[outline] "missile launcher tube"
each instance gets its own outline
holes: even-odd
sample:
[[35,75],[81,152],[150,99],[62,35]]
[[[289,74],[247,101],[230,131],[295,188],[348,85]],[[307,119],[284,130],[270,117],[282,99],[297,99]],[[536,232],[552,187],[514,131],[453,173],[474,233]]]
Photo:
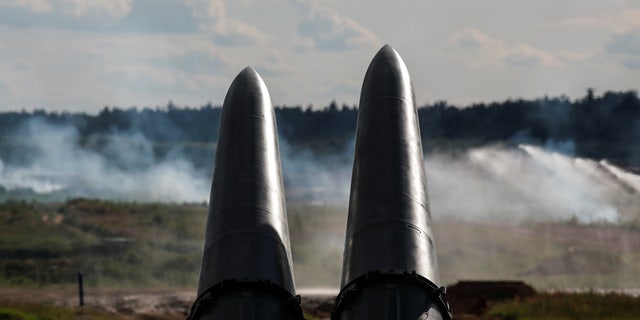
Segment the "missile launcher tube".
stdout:
[[248,67],[239,73],[228,90],[222,109],[215,163],[198,291],[198,297],[191,310],[189,319],[303,319],[299,296],[295,295],[290,245],[274,111],[266,85],[252,68]]
[[398,53],[387,44],[374,57],[365,75],[361,93],[358,116],[355,151],[342,273],[341,290],[337,298],[331,319],[446,319],[450,316],[443,289],[439,287],[439,276],[432,230],[421,139],[413,89],[407,68]]

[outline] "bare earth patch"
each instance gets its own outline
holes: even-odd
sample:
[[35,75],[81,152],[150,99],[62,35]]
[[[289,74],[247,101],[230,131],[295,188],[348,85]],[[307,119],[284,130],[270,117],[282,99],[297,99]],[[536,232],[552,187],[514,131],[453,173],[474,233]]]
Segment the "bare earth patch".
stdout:
[[[116,315],[121,319],[130,320],[153,319],[185,319],[196,296],[196,290],[187,288],[167,289],[132,288],[126,289],[102,288],[85,288],[84,302],[86,308],[103,311]],[[78,292],[74,289],[28,289],[0,288],[0,306],[12,303],[47,304],[72,308],[79,308]],[[302,307],[307,314],[318,319],[329,319],[335,295],[331,290],[301,290],[302,298]]]

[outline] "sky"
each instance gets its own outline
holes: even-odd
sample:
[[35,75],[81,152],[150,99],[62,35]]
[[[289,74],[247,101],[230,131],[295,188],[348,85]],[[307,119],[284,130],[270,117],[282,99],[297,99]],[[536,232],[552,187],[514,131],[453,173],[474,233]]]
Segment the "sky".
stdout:
[[574,99],[584,96],[587,88],[594,88],[597,94],[609,90],[637,90],[640,86],[640,0],[544,0],[530,1],[508,0],[424,0],[420,1],[334,0],[0,0],[0,111],[38,109],[95,113],[106,106],[131,107],[165,106],[170,100],[180,106],[221,105],[232,79],[247,65],[256,69],[268,86],[274,105],[326,106],[333,100],[350,105],[357,105],[362,80],[370,61],[380,47],[388,43],[400,53],[410,71],[418,105],[444,100],[461,106],[476,102],[501,101],[510,98],[535,98],[564,95]]

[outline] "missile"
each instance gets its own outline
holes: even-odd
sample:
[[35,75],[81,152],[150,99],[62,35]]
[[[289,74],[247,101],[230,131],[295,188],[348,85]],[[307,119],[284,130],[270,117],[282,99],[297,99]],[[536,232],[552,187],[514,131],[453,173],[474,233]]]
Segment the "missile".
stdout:
[[353,166],[340,294],[336,297],[331,319],[450,319],[451,315],[443,287],[439,287],[439,276],[433,236],[421,139],[413,89],[407,68],[398,53],[386,44],[375,56],[369,66],[362,85],[357,124],[354,162]]
[[295,293],[291,254],[275,117],[267,87],[256,71],[248,67],[239,73],[232,83],[225,98],[220,121],[219,134],[206,228],[206,232],[197,297],[187,319],[304,319],[299,298]]

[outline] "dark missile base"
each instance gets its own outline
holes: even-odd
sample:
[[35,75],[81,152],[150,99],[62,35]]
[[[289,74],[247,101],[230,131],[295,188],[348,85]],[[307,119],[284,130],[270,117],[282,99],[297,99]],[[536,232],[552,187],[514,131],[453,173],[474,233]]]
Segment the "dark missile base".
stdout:
[[[444,287],[440,287],[436,254],[431,227],[431,220],[421,142],[413,89],[406,66],[396,51],[387,44],[376,54],[366,73],[361,93],[343,265],[341,290],[336,298],[331,317],[337,319],[451,319]],[[188,319],[303,319],[299,296],[295,295],[287,220],[274,114],[267,88],[253,68],[245,68],[231,84],[223,105],[198,293]]]

